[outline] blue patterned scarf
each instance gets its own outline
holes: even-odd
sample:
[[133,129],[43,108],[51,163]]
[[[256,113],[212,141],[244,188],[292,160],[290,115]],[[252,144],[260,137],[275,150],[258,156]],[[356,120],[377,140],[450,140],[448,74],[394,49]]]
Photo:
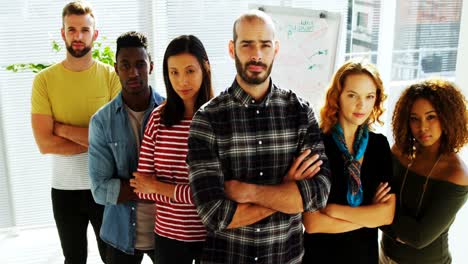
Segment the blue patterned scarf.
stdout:
[[343,155],[345,171],[344,174],[348,176],[348,183],[347,200],[349,205],[353,207],[359,206],[362,202],[363,198],[363,193],[361,181],[360,176],[361,169],[361,165],[359,161],[363,156],[367,147],[369,135],[368,129],[367,125],[359,126],[356,134],[353,146],[354,155],[350,154],[347,147],[345,142],[343,130],[341,126],[337,123],[332,130],[332,137],[334,141]]

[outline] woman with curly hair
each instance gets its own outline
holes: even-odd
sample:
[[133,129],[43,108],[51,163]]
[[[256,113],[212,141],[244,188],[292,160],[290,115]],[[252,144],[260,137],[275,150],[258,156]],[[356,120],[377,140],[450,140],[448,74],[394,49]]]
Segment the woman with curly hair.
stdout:
[[393,224],[385,229],[381,244],[382,250],[381,263],[414,263],[436,264],[452,263],[448,245],[448,231],[458,211],[464,204],[468,196],[468,169],[457,153],[468,141],[466,100],[460,91],[450,82],[438,79],[431,79],[411,85],[403,92],[396,105],[392,120],[395,145],[391,148],[394,155],[394,190],[397,195],[397,208]]
[[379,119],[383,112],[383,102],[386,98],[380,76],[374,65],[361,60],[352,60],[345,63],[335,74],[332,82],[327,92],[325,105],[321,110],[321,126],[326,153],[331,168],[332,184],[327,206],[323,210],[311,213],[304,213],[303,221],[306,231],[304,236],[305,254],[303,263],[378,263],[378,232],[377,227],[390,224],[393,220],[395,205],[395,195],[390,192],[389,182],[392,176],[391,150],[385,136],[370,131],[370,126],[376,122],[383,124]]

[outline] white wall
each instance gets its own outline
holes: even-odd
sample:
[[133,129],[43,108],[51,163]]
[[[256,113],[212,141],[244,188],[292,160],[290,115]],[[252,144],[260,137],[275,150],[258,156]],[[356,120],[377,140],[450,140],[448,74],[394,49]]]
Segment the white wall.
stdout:
[[466,97],[468,94],[468,25],[468,1],[464,1],[462,9],[461,25],[460,30],[458,51],[456,71],[456,82],[463,91]]

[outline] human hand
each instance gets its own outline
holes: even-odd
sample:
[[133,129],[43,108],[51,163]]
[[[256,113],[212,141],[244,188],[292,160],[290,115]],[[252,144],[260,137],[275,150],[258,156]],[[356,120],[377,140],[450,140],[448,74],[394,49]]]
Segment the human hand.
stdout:
[[389,200],[391,196],[391,194],[389,193],[391,189],[391,186],[389,186],[388,182],[381,182],[378,186],[375,194],[372,201],[373,204],[382,203],[383,203]]
[[121,179],[120,182],[120,188],[119,195],[117,201],[117,203],[122,203],[133,200],[137,200],[138,198],[132,187],[130,186],[130,182],[127,180]]
[[134,178],[130,180],[130,186],[134,188],[134,192],[144,193],[146,194],[157,193],[157,181],[155,178],[154,174],[148,174],[136,172],[133,173]]
[[322,160],[318,160],[320,155],[316,154],[313,156],[306,160],[305,160],[311,152],[311,150],[307,149],[300,154],[294,161],[283,180],[284,181],[296,181],[310,178],[316,175],[320,171],[320,167],[323,163]]
[[225,191],[226,194],[229,199],[239,203],[246,203],[250,202],[252,194],[253,196],[254,194],[254,185],[246,183],[236,180],[228,180],[230,181],[225,181],[224,185]]

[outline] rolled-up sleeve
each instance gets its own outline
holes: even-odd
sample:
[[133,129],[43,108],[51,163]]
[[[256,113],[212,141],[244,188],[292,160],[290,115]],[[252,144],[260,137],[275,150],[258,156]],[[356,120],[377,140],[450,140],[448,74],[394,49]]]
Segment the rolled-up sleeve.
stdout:
[[90,122],[89,131],[89,173],[91,180],[91,190],[95,201],[98,203],[103,205],[116,204],[120,190],[120,179],[112,177],[114,176],[116,168],[114,158],[110,149],[103,135],[105,135],[102,124],[94,114]]
[[189,166],[189,181],[197,211],[203,223],[208,229],[216,231],[226,229],[232,220],[238,204],[226,198],[224,190],[224,176],[221,168],[221,164],[217,152],[217,146],[215,136],[211,125],[207,117],[202,111],[198,111],[192,121],[188,143],[188,148],[187,163]]
[[331,186],[329,163],[325,151],[324,144],[322,140],[320,131],[312,109],[305,103],[303,111],[305,111],[307,117],[305,123],[300,125],[306,127],[301,130],[300,141],[301,139],[300,146],[301,146],[300,153],[307,149],[311,149],[311,155],[318,154],[323,163],[318,174],[308,179],[297,181],[297,185],[301,194],[302,198],[304,211],[313,212],[325,207],[326,206]]

